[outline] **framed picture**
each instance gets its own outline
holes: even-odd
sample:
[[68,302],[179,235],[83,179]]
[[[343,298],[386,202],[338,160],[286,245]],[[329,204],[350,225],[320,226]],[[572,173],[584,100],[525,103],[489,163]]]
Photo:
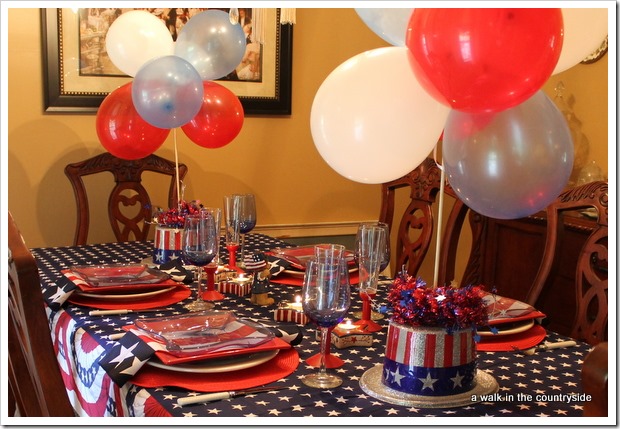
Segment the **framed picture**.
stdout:
[[[50,8],[41,10],[44,81],[44,112],[57,113],[95,113],[103,100],[110,92],[133,79],[114,68],[105,52],[105,35],[113,17],[100,15],[113,10],[116,15],[128,9],[89,9]],[[246,115],[291,115],[292,60],[292,26],[279,24],[280,9],[263,9],[265,41],[256,52],[260,52],[260,72],[250,75],[242,70],[242,64],[228,76],[218,79],[218,83],[228,88],[239,97]],[[101,20],[105,20],[104,25],[98,25]]]

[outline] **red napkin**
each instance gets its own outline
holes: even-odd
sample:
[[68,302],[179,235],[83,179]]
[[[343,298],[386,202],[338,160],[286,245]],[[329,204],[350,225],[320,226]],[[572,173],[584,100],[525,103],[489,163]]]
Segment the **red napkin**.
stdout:
[[154,388],[164,386],[175,386],[201,392],[212,392],[238,390],[260,386],[276,381],[289,375],[294,372],[299,364],[299,355],[294,348],[280,351],[273,359],[254,367],[236,371],[217,373],[191,373],[165,370],[146,365],[144,365],[130,381],[138,386]]
[[495,294],[485,293],[483,297],[489,316],[489,325],[495,325],[507,323],[512,323],[524,320],[539,319],[546,317],[544,313],[540,312],[530,305],[520,301]]
[[171,305],[186,299],[191,295],[191,290],[185,285],[173,282],[175,286],[172,290],[162,293],[137,299],[122,299],[108,300],[88,297],[73,293],[67,300],[74,304],[101,309],[120,309],[137,310],[161,307]]
[[478,351],[514,351],[513,345],[514,346],[519,349],[527,349],[535,346],[542,342],[546,336],[546,331],[542,326],[535,324],[534,326],[526,331],[519,333],[507,335],[483,336],[480,342],[476,343],[476,347]]

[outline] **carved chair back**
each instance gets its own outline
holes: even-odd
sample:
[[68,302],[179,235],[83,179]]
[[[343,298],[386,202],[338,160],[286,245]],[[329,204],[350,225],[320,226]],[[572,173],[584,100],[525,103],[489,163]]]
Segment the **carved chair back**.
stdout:
[[[79,162],[70,164],[65,167],[65,173],[72,185],[76,199],[77,209],[77,221],[74,245],[86,244],[90,222],[88,197],[84,183],[83,176],[106,172],[112,173],[116,184],[109,197],[108,204],[108,214],[111,226],[118,241],[146,240],[151,226],[147,221],[151,218],[152,213],[151,200],[147,191],[142,183],[142,172],[149,171],[170,176],[170,185],[168,195],[168,207],[176,207],[179,200],[177,190],[177,171],[175,163],[153,154],[139,160],[126,160],[118,158],[107,152]],[[187,172],[187,166],[179,163],[178,168],[179,179],[183,180]],[[133,215],[127,215],[126,206],[138,210],[132,210]]]
[[[396,271],[400,271],[404,265],[411,276],[417,274],[430,248],[435,232],[435,221],[432,207],[436,203],[441,187],[441,170],[433,159],[427,158],[416,168],[401,178],[382,184],[380,221],[388,224],[391,231],[397,227],[396,240],[392,240],[395,251]],[[459,240],[468,212],[473,236],[470,258],[462,280],[466,283],[474,283],[479,280],[475,260],[479,259],[482,229],[478,226],[481,216],[469,209],[456,195],[448,183],[443,191],[454,200],[442,234],[440,251],[438,285],[444,285],[455,279],[456,262]],[[397,189],[408,189],[409,195],[408,205],[401,214],[395,213],[395,201]]]

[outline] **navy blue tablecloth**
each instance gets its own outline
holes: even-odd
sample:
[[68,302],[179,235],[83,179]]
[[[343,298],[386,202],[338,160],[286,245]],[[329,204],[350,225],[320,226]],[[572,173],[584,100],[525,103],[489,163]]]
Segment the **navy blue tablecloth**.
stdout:
[[[78,338],[90,345],[87,351],[81,350],[79,360],[79,371],[73,371],[73,378],[82,378],[75,383],[73,394],[82,404],[77,406],[79,415],[90,415],[105,409],[100,415],[117,416],[166,415],[184,417],[385,417],[391,422],[404,417],[450,417],[446,424],[462,422],[457,417],[578,417],[582,415],[583,402],[569,400],[581,394],[580,375],[582,360],[591,348],[580,342],[576,347],[539,352],[531,357],[511,352],[479,352],[478,367],[495,378],[500,387],[496,400],[455,408],[420,408],[390,404],[368,395],[360,388],[359,381],[365,372],[383,361],[388,319],[379,320],[385,329],[374,334],[372,347],[360,346],[342,349],[332,348],[332,352],[344,360],[344,365],[334,370],[345,380],[340,387],[327,390],[308,388],[300,381],[303,376],[317,370],[305,364],[306,359],[318,353],[319,345],[312,323],[302,327],[304,338],[301,344],[296,346],[301,362],[294,374],[276,383],[287,387],[277,393],[263,393],[251,396],[181,407],[176,404],[176,398],[189,395],[186,389],[170,387],[146,389],[128,383],[122,388],[113,385],[99,366],[100,355],[113,344],[106,336],[121,332],[121,326],[131,323],[135,317],[145,317],[139,313],[120,316],[88,316],[89,309],[68,303],[57,312],[48,309],[51,324],[56,330],[60,319],[65,318],[64,323],[73,333],[62,332],[62,338]],[[128,242],[65,247],[32,249],[40,269],[42,288],[53,287],[62,270],[74,265],[138,262],[152,255],[152,242]],[[251,303],[249,297],[227,296],[225,300],[216,303],[216,309],[234,311],[238,316],[272,319],[277,302],[290,299],[301,292],[301,287],[272,283],[270,293],[275,300],[274,306],[261,307]],[[285,242],[260,234],[248,234],[247,245],[250,251],[290,245]],[[361,301],[355,292],[350,313],[360,310]],[[380,284],[378,296],[379,303],[387,291],[389,280]],[[560,341],[568,338],[549,332],[547,341]],[[101,393],[86,392],[97,381]],[[178,313],[186,301],[169,307]],[[331,424],[338,424],[338,420],[330,420]],[[221,256],[226,257],[225,249]]]

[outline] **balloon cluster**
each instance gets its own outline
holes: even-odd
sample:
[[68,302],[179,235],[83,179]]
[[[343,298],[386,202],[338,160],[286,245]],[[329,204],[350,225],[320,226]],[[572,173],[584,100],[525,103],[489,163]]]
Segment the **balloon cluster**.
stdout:
[[363,183],[382,183],[396,179],[418,166],[429,154],[442,136],[445,173],[454,191],[468,206],[481,214],[497,218],[519,218],[535,213],[550,203],[567,184],[572,168],[574,155],[569,128],[560,111],[540,89],[550,76],[577,64],[598,46],[607,32],[607,9],[509,8],[454,8],[416,9],[356,9],[357,14],[370,29],[393,46],[371,50],[350,58],[330,73],[316,93],[311,110],[312,137],[319,153],[334,170],[345,177]]
[[163,21],[145,10],[133,10],[122,14],[111,24],[106,37],[106,50],[113,64],[128,75],[134,77],[133,81],[114,90],[104,99],[97,113],[96,126],[98,136],[103,146],[115,156],[126,159],[138,159],[151,154],[163,144],[171,129],[180,127],[194,143],[207,148],[219,148],[231,142],[240,132],[244,117],[243,108],[237,96],[225,87],[211,81],[230,74],[241,61],[245,52],[246,38],[241,26],[231,21],[228,13],[218,10],[206,10],[194,16],[180,31],[176,43]]

